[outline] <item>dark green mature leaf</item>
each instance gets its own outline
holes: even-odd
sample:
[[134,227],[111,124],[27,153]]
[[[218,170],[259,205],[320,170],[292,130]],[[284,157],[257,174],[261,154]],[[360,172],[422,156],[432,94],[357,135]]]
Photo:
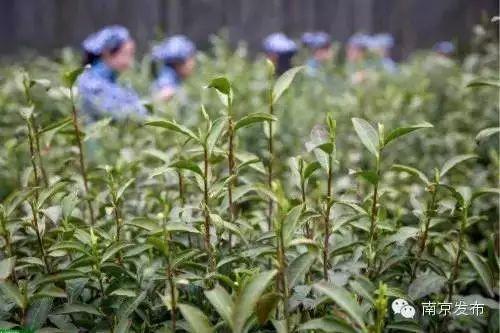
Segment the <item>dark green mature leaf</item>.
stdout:
[[375,171],[371,170],[360,170],[362,171],[358,171],[350,172],[349,174],[361,177],[362,178],[369,182],[370,184],[374,185],[380,181],[379,177]]
[[189,324],[189,333],[210,333],[215,331],[211,324],[209,320],[203,312],[197,308],[193,306],[186,304],[179,304],[178,306],[183,316]]
[[378,156],[379,154],[379,137],[377,132],[366,120],[359,118],[352,118],[352,122],[357,135],[363,144],[373,155]]
[[409,332],[420,333],[424,333],[424,332],[417,323],[416,323],[412,321],[405,321],[403,322],[397,322],[389,325],[386,327],[392,331],[390,332]]
[[416,278],[410,285],[408,289],[408,295],[410,299],[415,301],[421,298],[429,295],[434,293],[438,293],[445,285],[447,281],[446,278],[431,271],[416,277]]
[[500,81],[498,80],[490,80],[482,79],[478,79],[470,82],[465,86],[471,88],[479,87],[483,87],[486,86],[500,88]]
[[51,309],[52,309],[53,299],[49,297],[46,297],[32,301],[29,307],[26,315],[26,319],[25,326],[28,328],[35,330],[41,328],[45,323],[47,319]]
[[70,88],[71,86],[72,88],[77,79],[79,75],[83,72],[85,68],[84,67],[80,67],[75,69],[64,73],[63,76],[63,81],[66,87]]
[[206,297],[222,318],[225,320],[229,327],[233,327],[232,317],[232,313],[234,308],[234,303],[231,298],[229,294],[224,288],[219,285],[217,285],[212,289],[204,292]]
[[466,154],[462,155],[458,155],[446,161],[442,167],[440,171],[440,178],[441,178],[446,174],[453,168],[459,164],[459,163],[478,157],[475,155],[469,154]]
[[245,116],[238,120],[235,124],[234,130],[236,131],[242,128],[244,128],[257,123],[268,121],[276,121],[276,117],[267,113],[256,112],[258,113],[253,113]]
[[105,262],[111,258],[120,251],[126,248],[133,246],[133,244],[125,243],[115,243],[106,249],[101,258],[101,263]]
[[215,78],[209,83],[208,88],[214,88],[220,92],[225,95],[229,95],[231,91],[231,84],[229,80],[225,77],[219,77]]
[[38,134],[42,134],[46,132],[48,132],[54,130],[56,131],[63,128],[68,125],[72,123],[72,121],[71,117],[67,117],[59,121],[53,123],[45,127],[38,132]]
[[98,316],[103,316],[103,315],[95,306],[88,304],[78,304],[74,303],[72,304],[66,304],[64,305],[60,308],[54,311],[53,314],[63,314],[82,313],[86,313]]
[[16,303],[18,307],[22,309],[26,309],[27,305],[27,300],[25,296],[24,296],[16,285],[9,281],[0,281],[0,289],[5,297],[6,297]]
[[295,67],[288,70],[279,77],[276,81],[273,88],[272,95],[272,103],[274,104],[289,87],[297,73],[303,69],[304,67],[302,66],[298,66],[300,67]]
[[269,293],[265,294],[261,297],[257,303],[255,308],[255,312],[257,316],[258,321],[262,326],[268,321],[273,311],[281,299],[281,295],[274,292]]
[[146,126],[151,126],[164,128],[184,135],[191,139],[192,139],[197,142],[200,142],[200,140],[196,134],[186,127],[177,123],[173,121],[163,120],[158,120],[156,121],[150,121],[145,123]]
[[363,329],[365,329],[365,324],[363,319],[365,316],[363,311],[354,298],[347,290],[341,287],[333,287],[324,282],[321,282],[314,285],[313,288],[319,292],[326,295],[330,298],[344,311],[348,314],[351,319],[355,322]]
[[15,257],[9,257],[11,258],[7,258],[0,261],[0,281],[3,280],[7,279],[11,274],[15,266]]
[[469,251],[464,250],[464,252],[469,261],[479,275],[483,284],[487,291],[490,297],[494,297],[494,292],[493,290],[496,284],[494,280],[493,275],[490,269],[482,257],[481,257],[476,253]]
[[194,162],[190,160],[181,160],[171,164],[170,167],[179,169],[183,169],[191,171],[196,173],[203,177],[203,172],[199,166]]
[[299,327],[299,331],[318,331],[329,333],[355,333],[360,332],[354,328],[349,324],[339,318],[332,317],[328,316],[330,317],[325,317],[311,320],[303,324]]
[[316,259],[318,253],[314,249],[310,249],[309,251],[302,254],[293,260],[287,268],[286,273],[289,288],[292,289],[296,284],[302,280]]
[[412,132],[416,130],[425,128],[429,128],[433,127],[433,125],[429,123],[425,122],[424,123],[413,125],[410,126],[397,128],[393,130],[385,137],[384,142],[384,146],[391,142],[399,137],[403,136]]
[[316,162],[309,163],[306,167],[303,173],[303,177],[304,179],[308,179],[315,171],[321,168],[321,164],[319,162],[315,161]]
[[233,325],[233,333],[242,333],[245,326],[245,324],[252,314],[257,303],[263,293],[266,289],[268,285],[277,273],[278,272],[275,270],[263,272],[257,275],[240,290],[236,299],[232,319]]
[[418,177],[425,185],[429,185],[431,183],[430,182],[424,173],[415,168],[404,165],[398,164],[394,164],[391,168],[397,171],[404,172],[405,172],[414,176]]
[[283,222],[283,226],[282,235],[283,233],[284,246],[287,247],[290,242],[293,238],[293,236],[296,231],[300,221],[300,217],[303,209],[303,205],[298,205],[290,210],[286,216]]

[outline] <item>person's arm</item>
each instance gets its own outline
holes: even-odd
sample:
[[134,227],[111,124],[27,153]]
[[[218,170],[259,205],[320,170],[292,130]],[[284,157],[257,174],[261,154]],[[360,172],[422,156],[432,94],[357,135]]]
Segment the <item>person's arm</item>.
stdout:
[[141,118],[146,117],[147,111],[134,91],[122,87],[116,84],[103,81],[103,80],[96,79],[82,82],[79,87],[81,96],[83,101],[83,106],[88,113],[104,117],[109,116],[116,120],[124,119],[131,116]]

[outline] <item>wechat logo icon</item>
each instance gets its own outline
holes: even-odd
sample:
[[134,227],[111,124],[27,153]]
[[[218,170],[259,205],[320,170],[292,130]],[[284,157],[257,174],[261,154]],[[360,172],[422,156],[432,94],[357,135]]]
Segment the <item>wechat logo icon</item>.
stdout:
[[416,312],[414,307],[410,305],[409,304],[406,300],[400,298],[393,301],[391,306],[394,313],[397,314],[402,314],[400,315],[407,319],[411,319],[415,316]]

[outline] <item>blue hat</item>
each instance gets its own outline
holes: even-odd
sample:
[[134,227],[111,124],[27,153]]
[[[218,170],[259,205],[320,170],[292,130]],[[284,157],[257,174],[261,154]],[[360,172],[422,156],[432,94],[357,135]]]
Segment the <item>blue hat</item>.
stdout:
[[394,38],[391,34],[387,33],[382,33],[376,35],[371,38],[371,46],[374,48],[390,49],[395,46],[394,45]]
[[196,51],[196,46],[190,39],[183,35],[174,35],[153,48],[152,53],[154,59],[165,62],[180,62],[184,61],[190,57],[193,56]]
[[445,54],[451,54],[455,51],[455,47],[453,43],[449,41],[442,41],[437,43],[432,47],[433,51]]
[[347,44],[350,46],[358,47],[362,48],[366,48],[370,47],[372,42],[372,38],[368,35],[360,33],[356,33],[348,39]]
[[304,33],[301,40],[304,45],[309,48],[314,49],[318,49],[326,47],[331,44],[331,39],[330,35],[325,32],[308,32]]
[[295,42],[282,33],[274,33],[267,36],[263,41],[263,47],[264,51],[268,53],[287,54],[294,54],[297,50],[297,46]]
[[130,39],[130,35],[128,30],[124,26],[114,25],[112,26],[108,26],[97,32],[92,34],[85,39],[82,44],[83,49],[87,52],[97,55],[103,54],[102,53],[107,50],[110,50],[119,46],[124,42]]

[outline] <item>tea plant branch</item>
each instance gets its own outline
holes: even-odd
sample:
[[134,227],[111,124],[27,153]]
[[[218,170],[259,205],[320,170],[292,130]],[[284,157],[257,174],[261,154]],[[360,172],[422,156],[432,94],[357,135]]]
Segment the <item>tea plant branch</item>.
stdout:
[[91,225],[95,225],[95,217],[91,200],[89,196],[90,195],[89,191],[88,178],[85,163],[84,152],[82,143],[82,139],[80,134],[79,121],[75,102],[73,89],[77,78],[83,71],[83,67],[70,72],[64,74],[64,78],[66,85],[69,90],[69,95],[71,106],[72,117],[72,121],[75,133],[79,155],[79,159],[80,171],[83,181],[85,193],[87,197],[86,199],[89,211],[91,221]]
[[[40,147],[39,132],[34,113],[35,104],[31,94],[31,87],[42,80],[31,80],[26,73],[23,78],[23,82],[24,92],[28,105],[32,110],[29,117],[29,127],[32,128],[28,130],[32,133],[31,135],[34,139],[34,145],[33,149],[36,153],[38,160],[43,182],[46,188],[48,185],[48,179],[47,174],[45,170],[43,159],[41,153]],[[32,145],[30,142],[30,151]]]

